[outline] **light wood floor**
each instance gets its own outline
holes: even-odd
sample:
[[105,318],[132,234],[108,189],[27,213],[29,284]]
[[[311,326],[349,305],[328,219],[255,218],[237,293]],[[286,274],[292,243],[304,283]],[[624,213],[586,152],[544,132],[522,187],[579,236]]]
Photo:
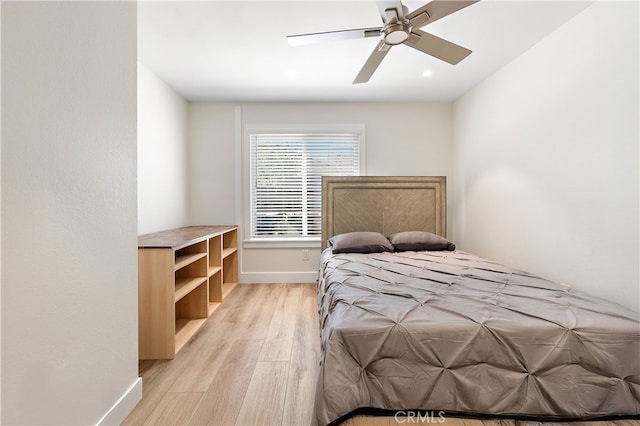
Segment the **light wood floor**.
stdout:
[[[144,361],[140,363],[140,374],[143,379],[143,398],[125,421],[123,425],[288,425],[305,426],[315,424],[312,417],[314,393],[318,370],[319,348],[317,301],[315,284],[246,284],[236,288],[174,360]],[[345,426],[409,426],[429,423],[416,418],[375,417],[358,416],[345,421]],[[530,426],[542,423],[502,420],[477,420],[448,418],[442,423],[439,417],[431,417],[431,424],[449,426]],[[612,426],[640,426],[640,420],[619,420],[614,422],[580,422],[567,425]],[[545,426],[556,425],[560,423],[544,423]]]

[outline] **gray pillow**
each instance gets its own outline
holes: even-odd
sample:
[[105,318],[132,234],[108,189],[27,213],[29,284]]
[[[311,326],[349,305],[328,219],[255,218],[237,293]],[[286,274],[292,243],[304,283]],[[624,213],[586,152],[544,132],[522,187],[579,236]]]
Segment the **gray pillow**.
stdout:
[[388,236],[389,241],[393,244],[395,251],[436,251],[447,250],[451,251],[455,250],[455,245],[444,238],[433,233],[421,231],[407,231],[393,234]]
[[336,235],[330,238],[328,243],[334,254],[343,253],[376,253],[393,251],[394,248],[386,237],[379,233],[375,232],[351,232]]

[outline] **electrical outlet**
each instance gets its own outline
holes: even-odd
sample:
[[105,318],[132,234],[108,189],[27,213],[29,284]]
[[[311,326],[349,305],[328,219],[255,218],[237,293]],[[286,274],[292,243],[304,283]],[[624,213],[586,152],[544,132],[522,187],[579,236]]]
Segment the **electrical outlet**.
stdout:
[[302,260],[304,261],[308,261],[309,259],[309,250],[302,250]]

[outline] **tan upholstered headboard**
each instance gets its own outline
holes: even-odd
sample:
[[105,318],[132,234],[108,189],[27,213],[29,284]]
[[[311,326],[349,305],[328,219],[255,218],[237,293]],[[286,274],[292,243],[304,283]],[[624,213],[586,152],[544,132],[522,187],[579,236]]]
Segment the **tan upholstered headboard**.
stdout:
[[446,176],[386,177],[360,176],[356,177],[331,177],[323,176],[322,181],[322,249],[326,248],[327,241],[331,236],[347,232],[360,231],[374,231],[386,235],[397,232],[419,230],[431,232],[446,237]]

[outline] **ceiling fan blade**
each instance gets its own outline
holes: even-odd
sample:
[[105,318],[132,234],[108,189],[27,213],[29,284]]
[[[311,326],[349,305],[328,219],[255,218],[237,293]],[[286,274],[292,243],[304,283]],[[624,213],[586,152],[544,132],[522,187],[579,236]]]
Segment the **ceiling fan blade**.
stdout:
[[358,74],[353,82],[353,84],[365,83],[369,80],[380,64],[386,55],[389,50],[390,50],[391,46],[386,44],[384,41],[380,41]]
[[420,30],[413,30],[409,37],[404,44],[439,59],[454,65],[458,63],[469,55],[472,51],[461,46]]
[[464,1],[454,0],[434,0],[406,15],[410,22],[413,28],[420,28],[427,24],[429,24],[453,13],[458,11],[479,1],[480,0],[468,0]]
[[296,46],[317,43],[332,41],[337,41],[351,39],[370,37],[379,37],[380,35],[381,28],[377,27],[378,28],[367,28],[344,30],[315,33],[292,35],[286,36],[287,40],[291,46]]

